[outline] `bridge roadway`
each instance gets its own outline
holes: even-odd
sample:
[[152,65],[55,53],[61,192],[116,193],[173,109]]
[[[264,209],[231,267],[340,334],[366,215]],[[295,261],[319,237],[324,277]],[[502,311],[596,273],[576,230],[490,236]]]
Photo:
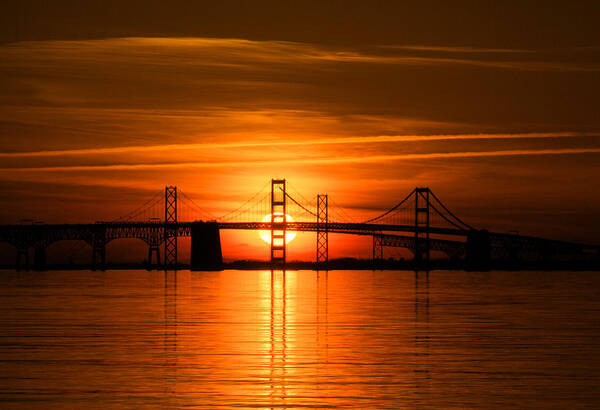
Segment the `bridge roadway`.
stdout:
[[[390,225],[357,223],[344,223],[332,222],[325,224],[318,224],[315,222],[287,222],[284,228],[289,231],[304,231],[315,232],[318,230],[326,230],[332,233],[339,233],[365,235],[372,235],[379,232],[409,232],[414,233],[416,229],[414,225]],[[219,229],[256,230],[271,230],[271,222],[218,222]],[[464,236],[468,235],[468,231],[459,229],[429,227],[429,233],[434,234]],[[278,230],[283,229],[284,224],[274,224],[274,228]],[[417,229],[421,232],[425,232],[425,229]]]
[[[22,252],[30,247],[45,248],[52,243],[63,240],[79,240],[87,242],[94,248],[101,248],[114,239],[134,238],[139,239],[152,246],[156,246],[164,241],[165,229],[176,231],[178,237],[191,237],[193,222],[178,222],[168,223],[158,222],[99,222],[91,224],[62,224],[0,225],[0,242],[8,242]],[[500,233],[488,233],[493,254],[497,253],[499,258],[516,258],[520,255],[532,254],[545,258],[549,255],[587,255],[596,258],[600,257],[600,247],[569,242]],[[272,225],[276,230],[300,231],[315,232],[319,230],[326,230],[331,233],[377,236],[382,246],[414,248],[414,236],[404,236],[389,233],[404,233],[425,232],[425,228],[418,228],[413,225],[392,225],[357,223],[344,223],[332,222],[325,224],[318,224],[314,222],[287,222]],[[429,234],[455,236],[457,240],[430,239],[430,249],[438,249],[450,254],[464,254],[465,241],[473,231],[460,229],[429,227]],[[213,222],[220,229],[243,230],[270,230],[272,226],[271,222]]]
[[[62,224],[0,225],[0,242],[8,242],[19,248],[38,245],[45,246],[60,240],[82,240],[91,244],[102,237],[105,243],[115,239],[137,238],[149,243],[161,241],[165,228],[176,230],[179,237],[191,237],[191,226],[196,222],[180,222],[166,223],[158,222],[98,222],[91,224]],[[336,233],[362,235],[371,235],[383,232],[397,232],[414,233],[416,228],[409,225],[387,225],[352,223],[336,223],[318,224],[314,222],[289,222],[284,224],[280,223],[273,224],[276,230],[301,231],[315,232],[319,230],[326,230],[331,233]],[[216,222],[219,229],[244,230],[270,230],[272,226],[271,222]],[[469,231],[454,229],[429,227],[429,233],[435,234],[461,236],[466,237]]]

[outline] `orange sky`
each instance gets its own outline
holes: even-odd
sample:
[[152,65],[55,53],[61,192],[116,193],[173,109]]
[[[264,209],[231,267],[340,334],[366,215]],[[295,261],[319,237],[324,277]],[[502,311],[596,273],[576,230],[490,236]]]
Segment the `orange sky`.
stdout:
[[[166,185],[176,185],[212,214],[217,216],[237,207],[273,177],[286,177],[306,198],[325,192],[354,216],[366,218],[394,205],[415,186],[428,186],[460,216],[473,225],[499,231],[516,230],[526,234],[598,243],[600,193],[595,189],[600,172],[600,121],[596,100],[600,90],[600,41],[596,25],[600,12],[597,1],[559,6],[550,1],[544,10],[535,10],[526,2],[496,6],[472,5],[470,14],[433,2],[431,22],[424,7],[378,4],[375,9],[351,2],[329,7],[310,2],[303,7],[293,6],[296,18],[272,2],[224,4],[202,10],[176,1],[167,12],[158,2],[96,3],[58,1],[50,11],[33,2],[9,7],[9,20],[0,33],[0,172],[2,224],[32,218],[52,222],[83,222],[115,219]],[[253,257],[254,248],[267,250],[258,238],[226,233],[224,239],[227,257]],[[298,237],[296,256],[313,255],[313,237]],[[335,255],[369,256],[368,246],[335,250]]]

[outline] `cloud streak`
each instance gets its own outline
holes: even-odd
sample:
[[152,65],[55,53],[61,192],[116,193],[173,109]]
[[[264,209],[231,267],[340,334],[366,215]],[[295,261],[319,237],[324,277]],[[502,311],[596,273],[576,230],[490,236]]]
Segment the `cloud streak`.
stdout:
[[56,157],[61,156],[71,156],[142,152],[160,152],[182,150],[196,150],[230,148],[275,147],[315,145],[354,144],[373,144],[393,142],[425,142],[463,140],[494,140],[517,139],[554,139],[595,136],[597,133],[581,132],[556,132],[554,133],[528,133],[508,134],[504,133],[492,134],[428,135],[403,135],[326,138],[303,140],[246,141],[210,143],[145,145],[98,148],[62,150],[53,150],[18,152],[0,152],[0,158]]
[[405,50],[424,51],[444,52],[453,53],[497,53],[501,54],[524,53],[534,53],[538,50],[518,49],[485,48],[471,47],[460,47],[436,46],[414,45],[384,45],[380,48]]
[[[272,65],[339,63],[360,63],[406,65],[465,65],[514,70],[537,71],[600,71],[600,66],[592,63],[579,64],[568,61],[538,60],[496,60],[490,57],[497,54],[531,53],[535,51],[460,47],[412,46],[377,46],[361,49],[337,48],[314,44],[284,41],[257,41],[229,38],[144,38],[133,37],[101,40],[70,41],[21,42],[1,47],[7,59],[2,65],[6,67],[17,68],[20,60],[25,59],[33,63],[49,58],[58,63],[68,61],[80,54],[83,62],[90,61],[131,63],[152,60],[152,64],[160,67],[183,63],[191,67],[198,66],[207,66],[234,69],[258,69],[276,70],[281,68]],[[414,51],[439,52],[461,55],[462,57],[417,56],[409,54]],[[477,53],[490,54],[485,58],[465,57]],[[383,54],[376,52],[383,49],[389,52]],[[156,60],[158,56],[167,57],[163,60]]]
[[471,158],[484,157],[526,156],[543,155],[567,155],[600,153],[600,148],[565,148],[561,149],[543,149],[484,151],[447,152],[408,154],[358,156],[309,158],[296,159],[292,158],[281,160],[235,161],[209,162],[181,162],[126,164],[86,165],[59,166],[49,167],[26,167],[0,168],[4,172],[68,172],[91,171],[113,171],[190,168],[248,167],[269,165],[318,164],[363,163],[373,163],[406,160],[433,159]]

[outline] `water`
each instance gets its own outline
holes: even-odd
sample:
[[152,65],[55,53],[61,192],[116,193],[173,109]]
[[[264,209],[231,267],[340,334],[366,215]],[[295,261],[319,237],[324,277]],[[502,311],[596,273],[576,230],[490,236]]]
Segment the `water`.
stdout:
[[68,272],[3,272],[0,276],[0,399],[2,408],[177,408],[236,407],[449,408],[531,407],[554,408],[597,407],[600,395],[600,275],[590,272],[498,272],[476,273],[441,271],[428,274],[400,271],[377,272],[363,271],[303,272],[237,271],[213,272],[80,271]]

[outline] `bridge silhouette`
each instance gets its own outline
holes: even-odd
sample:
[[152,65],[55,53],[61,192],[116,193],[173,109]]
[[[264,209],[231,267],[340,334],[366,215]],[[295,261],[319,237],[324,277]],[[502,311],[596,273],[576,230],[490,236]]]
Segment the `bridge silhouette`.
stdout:
[[285,267],[287,253],[286,232],[315,232],[315,268],[327,269],[329,261],[329,233],[372,236],[372,261],[382,260],[384,247],[406,248],[413,253],[415,265],[427,267],[431,260],[431,252],[438,252],[455,261],[464,261],[465,266],[475,269],[487,269],[493,261],[518,262],[596,262],[600,260],[600,247],[569,242],[511,234],[491,232],[471,226],[458,217],[427,187],[417,187],[391,208],[375,217],[360,221],[352,217],[325,194],[318,194],[309,201],[284,179],[273,179],[238,208],[219,217],[214,217],[176,187],[167,186],[137,208],[113,221],[102,221],[86,224],[26,224],[0,225],[0,242],[8,242],[17,249],[16,268],[29,268],[29,249],[34,248],[33,268],[44,269],[46,265],[46,248],[53,243],[66,240],[84,241],[92,247],[92,266],[103,268],[106,262],[106,245],[115,239],[136,238],[148,244],[148,264],[156,267],[179,268],[177,237],[191,237],[191,268],[201,270],[221,269],[223,265],[220,236],[222,229],[267,231],[270,238],[270,262],[273,267]]

